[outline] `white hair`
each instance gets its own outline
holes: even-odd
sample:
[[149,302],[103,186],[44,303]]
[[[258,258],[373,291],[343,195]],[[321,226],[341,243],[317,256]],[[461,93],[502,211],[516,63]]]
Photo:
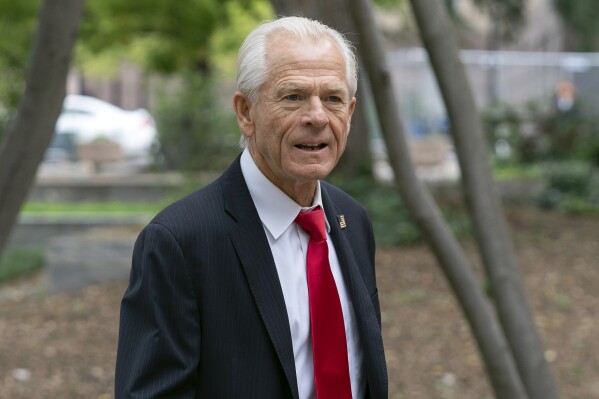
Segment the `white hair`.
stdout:
[[260,86],[267,80],[266,51],[266,45],[269,38],[276,32],[286,33],[300,40],[317,40],[327,36],[333,43],[337,45],[344,58],[348,88],[351,96],[355,95],[357,87],[357,60],[352,48],[352,44],[339,32],[317,21],[302,17],[285,17],[270,21],[263,22],[248,35],[242,44],[238,53],[237,72],[237,89],[242,93],[253,103],[257,103]]

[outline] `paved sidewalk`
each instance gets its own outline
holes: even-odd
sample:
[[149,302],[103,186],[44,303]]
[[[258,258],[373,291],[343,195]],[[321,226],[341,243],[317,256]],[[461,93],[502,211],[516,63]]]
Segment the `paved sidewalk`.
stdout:
[[57,237],[50,240],[46,250],[46,288],[49,293],[63,292],[76,290],[92,284],[125,278],[129,275],[132,253],[136,235],[127,230],[115,228],[91,230],[83,235],[63,236]]

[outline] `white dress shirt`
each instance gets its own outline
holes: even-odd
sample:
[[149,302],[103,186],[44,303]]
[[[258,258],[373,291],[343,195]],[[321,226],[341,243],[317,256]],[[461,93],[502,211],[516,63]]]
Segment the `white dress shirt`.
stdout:
[[[313,203],[310,208],[303,208],[289,197],[265,177],[256,165],[249,151],[245,149],[241,157],[241,167],[243,175],[263,225],[274,259],[286,306],[290,327],[300,399],[316,399],[313,369],[308,290],[306,272],[306,260],[309,235],[293,221],[301,210],[310,209],[319,205],[323,208],[319,181]],[[330,266],[338,290],[344,319],[352,395],[355,399],[364,397],[365,385],[362,368],[362,353],[353,306],[348,295],[335,249],[330,238],[330,227],[327,216],[325,220],[326,224]]]

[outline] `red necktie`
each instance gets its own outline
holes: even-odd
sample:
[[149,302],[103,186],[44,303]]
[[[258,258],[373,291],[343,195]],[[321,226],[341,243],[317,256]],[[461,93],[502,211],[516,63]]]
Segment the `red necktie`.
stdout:
[[323,210],[318,207],[311,211],[299,214],[295,220],[310,236],[307,254],[307,275],[313,351],[314,376],[317,395],[318,399],[352,399],[344,321],[340,300],[328,259],[328,251]]

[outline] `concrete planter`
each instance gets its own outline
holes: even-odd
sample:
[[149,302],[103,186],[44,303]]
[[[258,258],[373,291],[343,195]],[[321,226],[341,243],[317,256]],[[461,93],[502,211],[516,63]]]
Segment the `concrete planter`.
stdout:
[[101,164],[105,163],[121,161],[124,157],[123,151],[120,145],[117,143],[109,141],[96,141],[79,145],[77,147],[77,151],[78,159],[82,162],[88,162],[93,164],[95,170],[98,171]]

